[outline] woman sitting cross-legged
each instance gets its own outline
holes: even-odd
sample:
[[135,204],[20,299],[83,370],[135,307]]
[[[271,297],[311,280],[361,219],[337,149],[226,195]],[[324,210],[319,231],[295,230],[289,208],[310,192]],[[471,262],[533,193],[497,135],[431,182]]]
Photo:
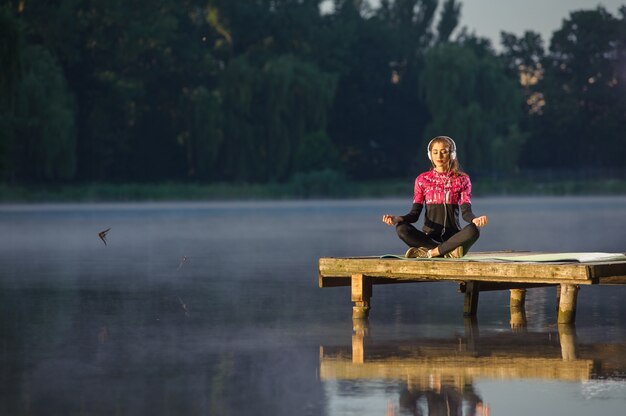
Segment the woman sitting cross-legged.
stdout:
[[[460,170],[455,143],[449,136],[437,136],[428,143],[428,156],[432,164],[432,169],[419,175],[415,180],[413,204],[410,212],[404,216],[384,215],[382,221],[389,225],[395,225],[398,236],[410,247],[404,257],[422,257],[426,258],[439,257],[459,258],[464,256],[479,237],[479,228],[488,224],[488,216],[477,216],[473,214],[471,206],[471,182],[469,176]],[[426,208],[423,231],[418,230],[411,224],[417,221],[425,204]],[[461,228],[459,221],[459,210],[463,219],[470,224]]]

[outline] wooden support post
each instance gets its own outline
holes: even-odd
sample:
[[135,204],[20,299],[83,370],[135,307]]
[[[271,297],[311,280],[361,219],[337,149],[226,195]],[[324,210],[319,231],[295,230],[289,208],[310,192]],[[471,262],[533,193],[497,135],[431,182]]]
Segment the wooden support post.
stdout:
[[370,308],[370,300],[372,296],[372,284],[371,279],[361,274],[354,274],[351,278],[351,299],[354,304],[352,317],[355,319],[365,319],[368,317]]
[[559,306],[557,321],[558,324],[573,324],[575,320],[577,296],[579,288],[578,285],[566,284],[561,284]]
[[368,324],[367,320],[363,319],[353,319],[352,349],[352,362],[356,364],[360,364],[364,363],[364,339],[368,334]]
[[574,325],[570,324],[558,324],[559,339],[561,347],[562,355],[562,359],[565,361],[569,361],[576,360],[576,348],[575,344],[576,334]]
[[526,289],[511,289],[510,292],[510,307],[513,308],[524,308],[525,305]]
[[526,289],[510,289],[510,325],[513,332],[523,332],[527,326],[527,322],[525,310],[525,305]]
[[510,307],[510,325],[512,332],[526,332],[527,324],[527,320],[525,311],[525,307]]
[[468,316],[464,318],[464,329],[466,341],[464,345],[462,342],[459,346],[459,352],[473,352],[476,350],[475,345],[476,340],[479,338],[479,329],[478,322],[476,316]]
[[479,293],[479,282],[475,281],[467,281],[465,285],[464,310],[464,316],[476,316],[477,312]]

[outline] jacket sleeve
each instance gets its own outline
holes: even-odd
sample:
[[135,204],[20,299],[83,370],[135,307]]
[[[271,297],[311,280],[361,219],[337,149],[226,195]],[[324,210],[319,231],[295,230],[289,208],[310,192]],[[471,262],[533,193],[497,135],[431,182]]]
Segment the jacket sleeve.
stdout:
[[414,193],[413,204],[410,212],[403,216],[403,222],[412,223],[416,222],[419,218],[421,212],[423,208],[424,200],[425,200],[423,187],[420,183],[420,175],[415,179],[414,186]]
[[421,203],[413,203],[412,207],[410,212],[402,216],[403,220],[402,222],[410,223],[414,223],[418,220],[420,215],[423,208],[423,204]]
[[476,216],[472,211],[472,207],[470,203],[465,203],[461,205],[461,211],[462,217],[466,222],[471,223],[474,218],[476,218]]
[[471,182],[469,176],[465,176],[462,181],[461,194],[459,202],[461,209],[461,213],[462,217],[466,222],[471,223],[476,216],[472,211],[471,200],[472,187]]

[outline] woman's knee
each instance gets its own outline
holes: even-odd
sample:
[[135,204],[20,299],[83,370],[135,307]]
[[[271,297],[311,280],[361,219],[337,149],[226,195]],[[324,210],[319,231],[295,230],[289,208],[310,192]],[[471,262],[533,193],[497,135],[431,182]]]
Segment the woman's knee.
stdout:
[[405,235],[407,232],[407,224],[403,223],[400,223],[396,224],[395,228],[398,235]]
[[407,237],[410,235],[410,229],[413,228],[410,224],[404,223],[398,223],[396,226],[396,231],[398,235],[400,238]]
[[462,232],[464,233],[463,237],[463,241],[462,245],[465,253],[467,253],[473,245],[478,239],[480,235],[480,231],[476,225],[472,223],[465,227],[465,228]]
[[468,225],[468,227],[470,231],[470,236],[473,241],[476,241],[480,236],[480,231],[478,227],[473,223],[472,223]]

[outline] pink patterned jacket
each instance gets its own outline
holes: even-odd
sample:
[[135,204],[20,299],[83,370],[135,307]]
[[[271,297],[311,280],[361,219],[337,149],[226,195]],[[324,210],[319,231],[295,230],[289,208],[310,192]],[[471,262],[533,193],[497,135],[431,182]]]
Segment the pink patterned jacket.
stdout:
[[411,211],[403,217],[405,222],[416,223],[425,203],[426,208],[423,231],[427,234],[432,236],[446,239],[460,230],[459,217],[459,210],[463,219],[469,223],[476,217],[473,213],[471,207],[471,182],[469,176],[463,173],[455,175],[451,172],[439,173],[433,169],[419,175],[415,181],[413,203]]

